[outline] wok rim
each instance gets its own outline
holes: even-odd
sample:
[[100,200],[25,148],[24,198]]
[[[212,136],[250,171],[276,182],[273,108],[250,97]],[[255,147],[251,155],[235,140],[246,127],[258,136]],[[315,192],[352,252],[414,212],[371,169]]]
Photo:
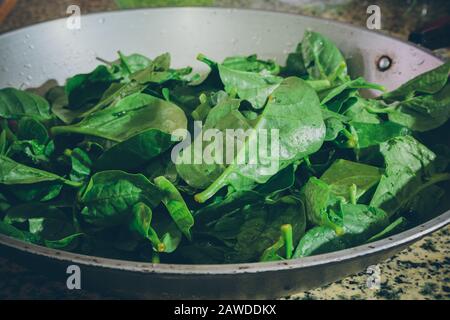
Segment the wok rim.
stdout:
[[[405,44],[430,55],[442,62],[446,61],[442,58],[435,55],[433,51],[412,42],[406,41],[398,37],[380,32],[364,28],[363,27],[340,21],[294,13],[281,11],[275,11],[267,9],[255,8],[215,7],[216,6],[206,7],[184,6],[176,7],[162,6],[164,7],[147,8],[123,9],[83,14],[82,17],[96,17],[106,15],[117,15],[136,12],[137,13],[147,11],[172,11],[183,10],[206,11],[228,11],[230,10],[244,12],[253,12],[296,17],[318,21],[323,21],[329,24],[334,24],[353,29],[356,31],[364,32],[385,38],[386,38]],[[4,37],[12,36],[16,33],[20,33],[30,29],[49,24],[55,24],[63,21],[68,18],[57,18],[49,20],[34,23],[24,27],[7,31],[0,34],[0,39]]]
[[[157,264],[92,256],[63,251],[32,244],[0,234],[0,245],[15,249],[21,252],[39,256],[64,263],[100,268],[146,274],[206,276],[248,274],[274,272],[298,269],[311,268],[322,265],[334,264],[376,254],[385,251],[410,244],[450,224],[450,209],[436,217],[422,224],[398,234],[372,243],[362,245],[352,248],[314,256],[276,262],[264,262],[229,264]],[[355,30],[355,32],[363,32],[376,35],[380,37],[389,39],[414,48],[444,62],[442,58],[436,56],[432,51],[390,35],[370,30],[344,22],[292,13],[260,9],[216,7],[160,7],[156,8],[128,9],[93,13],[82,15],[91,18],[128,13],[138,13],[146,11],[172,11],[183,10],[206,11],[223,11],[230,10],[242,12],[250,12],[299,17],[308,20],[325,22],[329,25],[337,25]],[[40,26],[55,24],[61,22],[67,18],[60,18],[34,24],[18,29],[5,32],[0,34],[0,40]]]
[[309,268],[324,265],[337,263],[356,259],[360,257],[373,255],[385,251],[410,244],[444,227],[450,223],[450,210],[435,218],[411,229],[390,237],[371,243],[362,245],[352,248],[314,256],[276,262],[261,262],[234,264],[158,264],[106,258],[91,256],[53,249],[24,242],[20,240],[6,236],[0,234],[0,244],[27,253],[63,262],[85,266],[126,271],[145,274],[182,275],[195,275],[199,276],[216,275],[226,275],[249,274]]

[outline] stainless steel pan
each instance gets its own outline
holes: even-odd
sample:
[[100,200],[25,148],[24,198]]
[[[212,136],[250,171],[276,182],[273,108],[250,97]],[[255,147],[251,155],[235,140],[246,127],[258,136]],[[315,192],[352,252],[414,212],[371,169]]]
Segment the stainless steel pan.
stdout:
[[[50,78],[61,82],[74,73],[89,71],[98,64],[96,57],[114,61],[118,49],[128,53],[137,52],[152,56],[168,51],[173,54],[175,66],[192,65],[197,54],[201,52],[218,59],[231,55],[257,53],[266,58],[274,58],[280,62],[284,61],[288,52],[293,50],[307,28],[320,32],[334,40],[348,58],[351,73],[364,76],[369,81],[382,84],[392,90],[414,76],[437,66],[443,62],[427,51],[387,36],[335,22],[295,15],[258,11],[221,9],[186,8],[128,11],[82,16],[81,30],[69,30],[64,19],[38,25],[0,36],[0,86],[37,87]],[[130,297],[147,298],[183,298],[187,299],[238,298],[276,298],[319,286],[360,271],[368,266],[386,259],[420,238],[450,223],[450,210],[422,225],[387,239],[355,248],[318,256],[291,261],[259,264],[217,265],[160,265],[105,259],[57,251],[24,243],[0,235],[0,248],[3,255],[14,257],[32,268],[63,279],[67,276],[66,267],[75,264],[82,268],[82,286]],[[387,57],[393,62],[385,72],[377,68],[381,57]]]

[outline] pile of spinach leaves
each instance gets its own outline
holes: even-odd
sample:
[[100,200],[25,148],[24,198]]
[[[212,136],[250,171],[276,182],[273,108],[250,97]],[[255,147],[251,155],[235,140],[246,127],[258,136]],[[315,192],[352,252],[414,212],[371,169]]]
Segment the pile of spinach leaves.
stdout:
[[[127,56],[119,52],[119,60],[98,67],[90,73],[77,75],[67,80],[65,85],[52,88],[43,97],[29,91],[6,88],[0,90],[0,233],[35,244],[87,254],[144,261],[186,263],[226,263],[268,261],[298,258],[348,248],[384,238],[431,218],[450,206],[443,201],[450,179],[449,166],[450,62],[413,79],[396,90],[384,93],[376,100],[361,96],[360,89],[384,90],[382,86],[348,75],[346,59],[332,41],[317,33],[309,31],[283,67],[270,60],[261,60],[255,55],[230,57],[219,63],[203,55],[197,57],[212,69],[205,78],[193,73],[191,68],[172,69],[169,53],[151,59],[138,54]],[[174,146],[183,138],[174,134],[179,129],[194,130],[194,121],[203,121],[206,128],[224,132],[228,129],[278,129],[280,141],[279,171],[269,174],[256,164],[174,164],[171,157]],[[189,154],[193,151],[190,145],[182,151]],[[243,144],[249,144],[252,137],[247,137]]]

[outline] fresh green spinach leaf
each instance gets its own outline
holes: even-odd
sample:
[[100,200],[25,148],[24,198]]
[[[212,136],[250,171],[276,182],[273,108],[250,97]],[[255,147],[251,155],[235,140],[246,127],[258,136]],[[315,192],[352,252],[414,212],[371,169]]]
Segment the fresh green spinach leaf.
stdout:
[[69,126],[52,127],[51,132],[56,135],[72,133],[98,137],[110,140],[116,142],[122,142],[137,134],[149,129],[157,129],[170,134],[178,129],[187,129],[187,120],[183,111],[176,106],[168,102],[146,94],[137,93],[129,96],[121,100],[114,106],[109,108],[92,114],[77,124]]
[[130,230],[136,233],[140,236],[144,238],[149,240],[152,244],[155,251],[160,252],[165,252],[165,247],[163,243],[159,238],[156,232],[150,223],[152,223],[153,215],[151,208],[144,203],[137,203],[133,208],[133,215],[129,225]]
[[95,167],[102,170],[131,170],[138,168],[147,163],[151,160],[169,150],[178,139],[172,135],[156,129],[149,129],[113,146],[107,150],[99,157],[95,163]]
[[194,225],[194,219],[182,196],[175,186],[168,180],[162,176],[158,177],[154,180],[155,184],[163,195],[162,200],[172,218],[178,227],[185,236],[190,240],[192,239],[191,233],[191,229]]
[[425,188],[442,181],[450,179],[449,173],[441,173],[435,172],[434,163],[437,157],[434,153],[411,136],[405,136],[403,137],[398,137],[381,144],[380,150],[385,160],[386,166],[386,170],[375,193],[371,202],[371,206],[377,207],[383,209],[391,216],[393,215],[421,191]]
[[222,212],[223,216],[214,222],[204,226],[200,226],[198,232],[203,235],[207,234],[221,241],[226,249],[222,250],[227,253],[220,258],[226,263],[259,261],[265,250],[279,239],[281,227],[288,224],[292,225],[292,233],[294,244],[298,241],[304,233],[306,224],[304,211],[302,203],[295,197],[289,196],[279,199],[277,202],[270,204],[265,203],[264,201],[243,207],[235,211],[228,211]]
[[[266,182],[276,173],[291,164],[319,150],[323,143],[326,131],[317,94],[301,79],[292,77],[284,80],[272,95],[259,120],[255,127],[255,133],[262,129],[268,130],[275,129],[279,131],[279,150],[275,158],[271,155],[265,159],[257,159],[259,164],[254,165],[247,163],[243,165],[233,164],[227,167],[220,177],[203,192],[196,196],[196,200],[201,203],[205,202],[225,186],[230,185],[238,190],[242,186],[248,186],[251,182],[261,184]],[[257,135],[252,134],[246,141],[244,150],[239,150],[237,157],[240,157],[239,153],[248,152],[248,146],[255,145],[257,140]],[[269,172],[263,169],[276,160],[279,164],[277,172]]]
[[364,243],[369,239],[388,226],[389,223],[388,216],[383,210],[376,208],[364,205],[342,204],[341,211],[343,231],[340,235],[331,228],[327,226],[318,226],[308,231],[299,243],[293,257],[297,258],[320,254],[352,247]]
[[326,79],[333,83],[335,82],[348,80],[347,69],[347,64],[342,54],[336,46],[328,39],[317,32],[307,31],[302,42],[301,47],[304,63],[310,78],[314,80],[321,80]]
[[0,156],[0,184],[7,185],[23,185],[36,184],[42,182],[60,182],[60,183],[75,187],[80,187],[81,184],[67,180],[55,174],[41,170],[26,166],[16,162],[9,158],[4,156]]
[[367,148],[372,146],[376,146],[393,138],[408,135],[412,132],[406,128],[393,122],[388,121],[377,124],[368,123],[350,122],[356,134],[356,140],[357,142],[356,147],[361,149],[363,148]]
[[361,197],[372,188],[377,185],[380,180],[383,173],[382,169],[373,166],[341,159],[339,159],[333,163],[327,171],[322,175],[320,179],[329,185],[332,193],[339,197],[343,197],[346,201],[350,201],[350,195],[349,191],[351,186],[355,185],[357,189],[356,196],[358,200]]
[[412,98],[421,94],[434,94],[440,91],[448,83],[448,79],[450,74],[450,62],[447,62],[436,68],[420,75],[407,82],[397,89],[391,92],[385,93],[382,98],[387,101],[393,102],[394,101],[408,100]]
[[89,104],[94,104],[100,101],[104,92],[108,89],[114,80],[113,76],[109,69],[105,66],[101,65],[90,73],[86,74],[80,74],[68,79],[65,88],[68,99],[68,108],[73,110],[80,109]]
[[7,119],[19,119],[24,116],[31,117],[42,120],[51,120],[50,104],[43,98],[34,94],[25,91],[21,91],[13,88],[0,89],[0,117]]
[[162,199],[162,195],[159,189],[145,177],[139,174],[134,175],[119,171],[104,171],[94,175],[85,189],[79,196],[80,205],[83,207],[81,213],[85,221],[89,223],[100,227],[117,225],[123,223],[123,221],[130,217],[133,207],[139,203],[143,203],[152,208],[156,207]]

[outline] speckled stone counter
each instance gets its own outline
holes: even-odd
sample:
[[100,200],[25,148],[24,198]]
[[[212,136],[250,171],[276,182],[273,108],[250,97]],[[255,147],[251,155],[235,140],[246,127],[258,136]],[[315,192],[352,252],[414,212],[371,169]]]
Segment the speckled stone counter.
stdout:
[[[449,226],[423,239],[390,259],[378,265],[380,285],[368,286],[371,275],[364,273],[352,276],[335,283],[307,292],[303,292],[286,298],[291,299],[450,299],[450,226]],[[450,2],[446,0],[422,1],[351,1],[335,0],[319,1],[297,0],[210,0],[217,6],[255,8],[305,14],[343,21],[364,27],[367,18],[366,9],[369,4],[378,4],[382,11],[382,31],[404,39],[417,26],[427,20],[433,19],[446,12],[450,14]],[[17,264],[6,257],[0,257],[0,299],[94,299],[117,298],[104,293],[81,291],[69,292],[64,283],[59,283]],[[16,8],[0,27],[0,33],[15,29],[27,25],[64,16],[67,6],[71,4],[79,4],[83,13],[112,10],[116,10],[117,6],[114,1],[104,0],[51,0],[52,4],[38,0],[19,0]],[[449,57],[450,50],[440,50],[439,54]]]
[[425,238],[388,260],[378,265],[380,278],[379,286],[370,286],[366,284],[372,282],[372,274],[362,273],[324,287],[295,295],[288,298],[295,299],[411,299],[450,299],[450,226],[447,227]]

